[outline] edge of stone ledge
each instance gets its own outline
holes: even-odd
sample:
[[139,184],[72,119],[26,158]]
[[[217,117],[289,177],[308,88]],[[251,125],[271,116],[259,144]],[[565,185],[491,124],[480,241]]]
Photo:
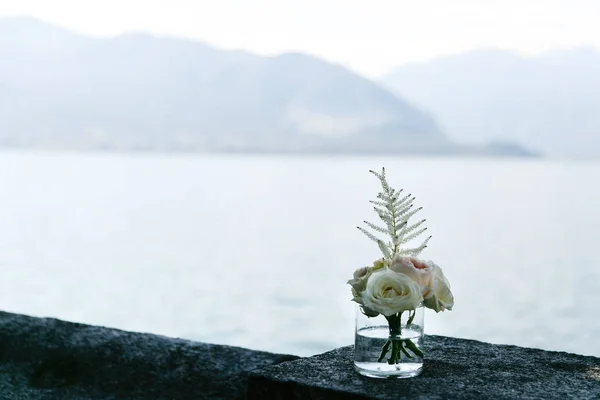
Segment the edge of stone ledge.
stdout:
[[425,334],[425,340],[430,339],[437,341],[442,341],[446,340],[451,342],[455,342],[457,340],[465,342],[471,342],[483,345],[488,345],[496,347],[501,347],[518,349],[522,349],[533,350],[548,353],[562,354],[583,357],[600,358],[593,355],[576,353],[562,350],[551,350],[538,347],[534,347],[522,346],[511,344],[488,342],[482,340],[462,337],[456,336],[449,336],[437,335]]
[[270,351],[248,348],[240,346],[225,344],[208,342],[175,336],[171,336],[140,330],[130,330],[112,327],[104,325],[94,325],[83,322],[79,322],[71,321],[52,316],[39,316],[28,314],[9,312],[11,311],[0,310],[0,322],[7,317],[16,321],[23,318],[23,317],[35,321],[57,324],[64,324],[83,329],[103,330],[118,334],[140,336],[172,342],[178,342],[193,345],[206,345],[232,349],[249,351],[268,355],[289,357],[291,359],[283,362],[304,358],[298,355],[283,353],[278,353]]
[[52,317],[39,317],[0,311],[0,398],[10,400],[39,399],[88,400],[110,400],[117,399],[140,400],[162,400],[245,399],[247,374],[254,369],[299,359],[297,355],[281,354],[235,346],[202,342],[149,333],[128,331],[107,327],[67,321]]
[[306,398],[324,400],[351,399],[439,399],[443,398],[472,399],[488,398],[509,399],[518,398],[541,399],[559,398],[600,399],[600,357],[503,344],[495,344],[477,340],[426,334],[427,365],[422,375],[415,378],[396,380],[374,379],[363,377],[354,371],[352,360],[353,345],[338,348],[320,354],[254,370],[249,373],[247,385],[247,400],[268,399],[295,399]]

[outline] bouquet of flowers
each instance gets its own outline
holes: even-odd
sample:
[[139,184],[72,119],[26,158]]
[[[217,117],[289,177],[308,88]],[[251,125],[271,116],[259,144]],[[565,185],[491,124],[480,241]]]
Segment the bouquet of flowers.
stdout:
[[[361,312],[368,317],[376,317],[381,314],[385,317],[389,325],[389,338],[384,344],[377,362],[383,362],[388,353],[387,364],[398,364],[402,356],[411,358],[414,356],[423,357],[423,351],[410,339],[401,337],[402,313],[408,313],[407,326],[411,324],[417,308],[422,305],[438,312],[452,309],[454,300],[449,283],[441,268],[431,261],[425,261],[416,257],[426,248],[431,236],[427,237],[419,246],[404,249],[403,245],[422,235],[428,229],[423,226],[425,218],[413,223],[411,219],[423,208],[413,208],[414,197],[410,194],[402,196],[402,191],[391,188],[386,180],[385,168],[381,172],[369,171],[379,179],[382,189],[375,200],[370,200],[382,224],[376,224],[364,220],[365,227],[358,227],[367,237],[377,243],[383,257],[374,261],[373,265],[357,269],[349,281],[354,301],[360,305]],[[379,239],[376,234],[388,235],[388,240]]]

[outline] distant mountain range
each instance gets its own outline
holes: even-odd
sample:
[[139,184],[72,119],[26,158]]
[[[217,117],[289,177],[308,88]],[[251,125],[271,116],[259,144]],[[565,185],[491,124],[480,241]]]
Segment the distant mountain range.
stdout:
[[430,62],[405,66],[397,69],[382,79],[381,83],[433,113],[452,139],[465,143],[484,143],[497,140],[516,142],[529,148],[536,149],[547,155],[562,157],[600,157],[600,52],[589,48],[580,48],[567,51],[548,53],[538,57],[521,57],[508,52],[491,50],[441,58]]
[[0,146],[38,148],[263,152],[385,153],[392,154],[470,154],[527,155],[528,152],[513,144],[459,145],[449,140],[432,116],[380,85],[355,74],[346,69],[303,54],[286,54],[275,57],[261,57],[239,51],[222,51],[194,41],[139,34],[129,34],[107,39],[86,37],[30,18],[0,18]]

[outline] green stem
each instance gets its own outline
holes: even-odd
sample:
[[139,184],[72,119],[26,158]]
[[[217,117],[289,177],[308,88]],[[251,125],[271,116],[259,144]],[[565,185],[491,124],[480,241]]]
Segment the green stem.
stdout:
[[412,358],[413,358],[404,347],[404,345],[405,341],[401,342],[400,343],[400,350],[407,356],[405,357]]
[[[407,351],[410,350],[415,355],[419,357],[423,357],[423,353],[411,339],[401,339],[401,321],[402,313],[398,313],[386,318],[389,326],[389,338],[383,347],[377,362],[382,362],[386,355],[390,353],[388,360],[387,359],[388,364],[393,365],[399,363],[403,354],[410,359],[414,357]],[[413,309],[413,312],[409,314],[407,325],[411,323],[415,317],[417,311]]]
[[397,342],[394,340],[392,340],[392,345],[391,354],[389,358],[388,359],[388,364],[392,365],[393,364],[395,363],[396,351],[397,346]]
[[391,337],[397,336],[401,336],[401,319],[402,313],[398,313],[396,314],[391,315],[393,316],[386,317],[389,327],[389,332]]
[[[388,359],[388,363],[392,365],[398,363],[401,357],[402,346],[401,333],[401,319],[402,313],[398,313],[393,315],[385,318],[388,320],[389,330],[390,338],[389,336],[388,342],[391,342],[391,353]],[[382,349],[382,354],[384,354],[383,350],[386,350],[386,354],[388,349],[384,344],[384,349]],[[380,356],[380,360],[382,359]]]
[[404,341],[406,342],[405,343],[406,347],[410,350],[416,355],[420,357],[423,357],[423,352],[416,346],[412,340],[408,339]]
[[383,347],[380,355],[378,359],[378,362],[381,362],[389,350],[390,344],[391,346],[391,342],[392,341],[388,340]]

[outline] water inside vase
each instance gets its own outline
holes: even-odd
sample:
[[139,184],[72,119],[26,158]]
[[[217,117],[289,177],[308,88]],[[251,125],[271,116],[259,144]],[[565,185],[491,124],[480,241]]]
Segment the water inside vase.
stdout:
[[[400,363],[390,365],[387,361],[389,357],[390,353],[387,354],[381,362],[377,361],[381,353],[383,347],[386,343],[389,337],[389,327],[384,325],[372,326],[359,329],[356,333],[355,342],[355,357],[354,364],[357,371],[363,375],[380,378],[406,378],[419,375],[422,370],[423,364],[423,358],[413,353],[408,349],[411,359],[402,353]],[[416,325],[403,328],[400,339],[410,339],[417,347],[421,349],[423,344],[422,328]]]

